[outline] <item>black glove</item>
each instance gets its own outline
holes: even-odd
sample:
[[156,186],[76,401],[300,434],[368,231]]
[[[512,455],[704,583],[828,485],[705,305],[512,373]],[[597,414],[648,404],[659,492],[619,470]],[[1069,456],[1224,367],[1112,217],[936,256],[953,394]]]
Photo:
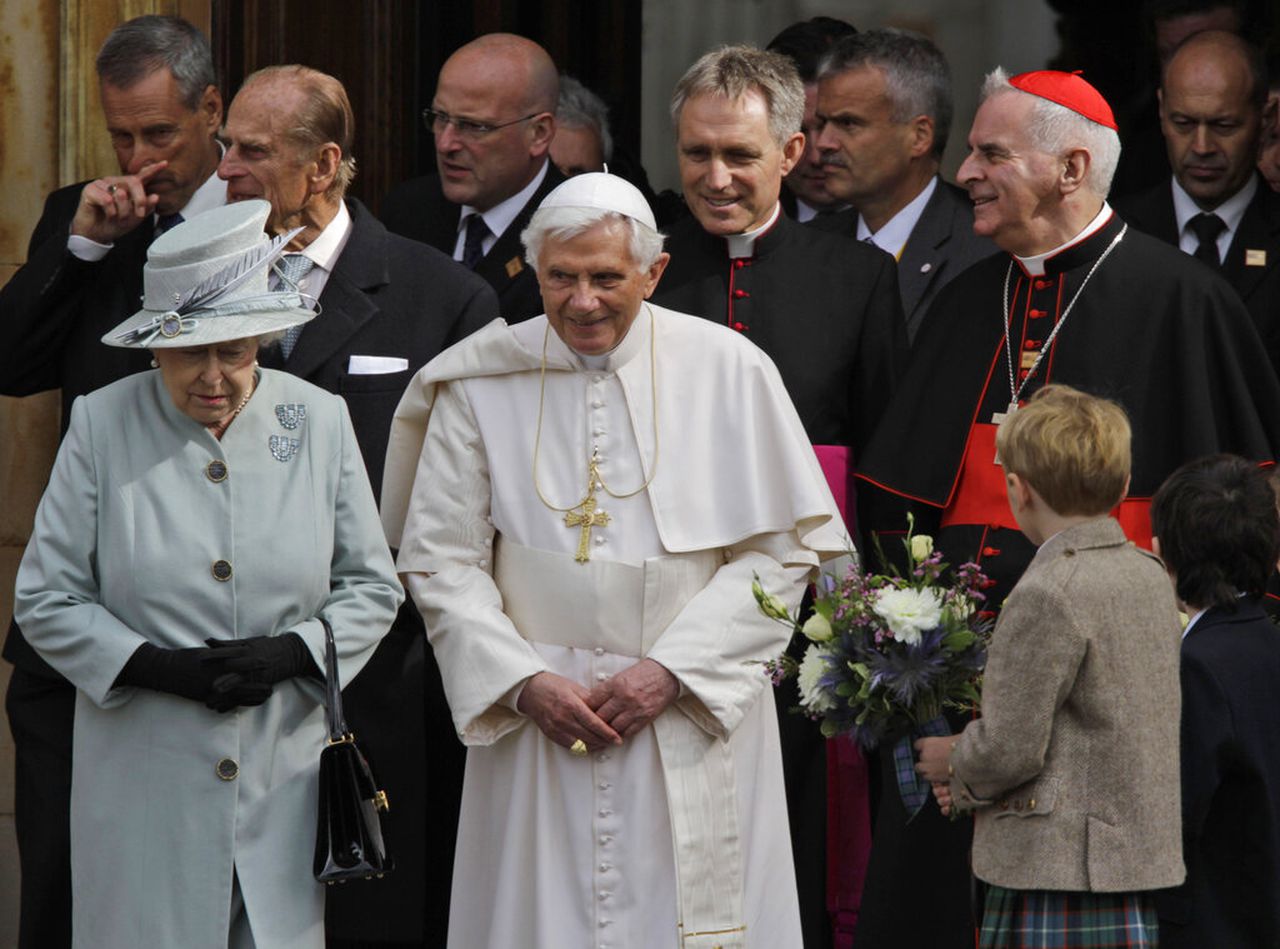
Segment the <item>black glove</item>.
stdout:
[[261,636],[238,640],[205,640],[217,658],[217,667],[221,673],[237,673],[250,683],[271,685],[289,678],[302,675],[319,676],[319,672],[302,638],[294,631],[274,636]]
[[223,671],[207,661],[213,651],[199,647],[173,649],[158,647],[149,642],[144,642],[133,653],[113,683],[115,687],[130,686],[160,691],[203,702],[210,696],[215,680]]
[[211,692],[204,703],[212,710],[223,713],[242,706],[256,706],[265,702],[272,692],[273,686],[269,684],[251,682],[240,673],[224,673],[214,680]]

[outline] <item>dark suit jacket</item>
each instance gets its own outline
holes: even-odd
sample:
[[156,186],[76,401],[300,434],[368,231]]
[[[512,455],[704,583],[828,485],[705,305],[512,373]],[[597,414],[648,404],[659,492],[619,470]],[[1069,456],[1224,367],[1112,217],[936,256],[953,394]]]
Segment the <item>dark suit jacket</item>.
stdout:
[[1277,712],[1276,683],[1280,681],[1280,633],[1256,600],[1242,600],[1234,613],[1219,607],[1208,610],[1188,633],[1182,645],[1181,674],[1183,702],[1181,749],[1183,833],[1187,881],[1182,887],[1157,894],[1161,947],[1280,947],[1280,716]]
[[0,290],[0,394],[18,397],[57,388],[62,388],[62,430],[66,428],[73,399],[149,366],[150,356],[146,351],[108,347],[99,342],[102,335],[141,307],[142,269],[154,229],[150,218],[116,242],[103,260],[88,264],[67,252],[68,234],[84,182],[51,192],[29,243],[27,261]]
[[[963,189],[939,179],[938,186],[927,203],[898,260],[898,283],[908,338],[912,343],[938,290],[970,265],[996,252],[998,248],[988,239],[974,234],[972,205]],[[814,226],[856,237],[858,212],[851,209],[833,215],[820,216],[813,221]]]
[[[1244,215],[1225,256],[1220,273],[1235,289],[1245,304],[1261,336],[1273,366],[1280,372],[1280,197],[1259,176],[1257,190]],[[1175,246],[1179,238],[1174,211],[1170,180],[1167,178],[1155,187],[1116,202],[1116,211],[1133,226]]]
[[[320,315],[305,327],[288,359],[281,361],[278,350],[262,354],[263,365],[275,365],[345,398],[375,494],[379,494],[388,435],[394,410],[413,373],[443,349],[497,317],[499,308],[492,289],[480,278],[435,249],[390,233],[359,201],[348,199],[353,231],[320,296]],[[407,358],[409,367],[400,372],[366,375],[347,372],[353,354]]]
[[[327,929],[332,938],[443,945],[464,755],[453,729],[435,661],[429,652],[416,608],[408,602],[366,666],[344,692],[346,714],[393,805],[383,822],[397,872],[380,881],[357,881],[329,889]],[[320,315],[305,327],[288,359],[281,361],[279,348],[265,349],[260,358],[264,365],[276,365],[345,398],[375,494],[380,491],[387,440],[393,412],[412,374],[444,348],[497,317],[497,298],[488,283],[435,249],[390,233],[359,201],[348,199],[353,231],[320,295]],[[367,375],[347,371],[352,354],[407,358],[409,367],[399,372]]]
[[[476,267],[475,272],[489,282],[498,295],[501,316],[510,324],[542,314],[543,308],[535,273],[525,262],[520,235],[534,212],[548,193],[566,179],[549,161],[547,173],[541,186]],[[403,182],[392,189],[383,202],[382,220],[391,232],[431,245],[452,258],[457,237],[462,207],[445,198],[438,175],[433,174]]]

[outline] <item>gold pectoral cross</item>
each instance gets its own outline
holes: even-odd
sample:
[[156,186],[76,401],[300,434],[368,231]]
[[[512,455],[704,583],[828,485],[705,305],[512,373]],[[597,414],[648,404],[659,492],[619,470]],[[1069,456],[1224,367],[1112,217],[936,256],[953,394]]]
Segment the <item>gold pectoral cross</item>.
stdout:
[[597,460],[594,455],[589,463],[589,473],[587,494],[578,507],[567,512],[564,519],[567,527],[580,527],[579,543],[575,556],[575,562],[584,563],[589,560],[589,545],[592,527],[604,527],[610,523],[609,513],[597,509],[597,500],[594,495],[598,482]]

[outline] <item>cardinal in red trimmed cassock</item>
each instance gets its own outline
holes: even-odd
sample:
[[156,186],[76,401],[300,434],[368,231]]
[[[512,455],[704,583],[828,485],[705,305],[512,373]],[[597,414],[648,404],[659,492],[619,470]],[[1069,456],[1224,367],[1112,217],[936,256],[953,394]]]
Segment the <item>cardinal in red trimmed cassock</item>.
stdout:
[[[993,615],[1036,551],[1013,521],[994,444],[996,424],[1048,382],[1063,383],[1121,403],[1133,424],[1133,461],[1130,494],[1115,513],[1132,541],[1150,546],[1149,502],[1162,480],[1181,463],[1201,455],[1229,451],[1260,462],[1273,462],[1280,445],[1280,386],[1246,309],[1221,276],[1170,246],[1127,227],[1105,201],[1120,149],[1113,113],[1101,95],[1079,75],[1044,70],[1009,77],[999,68],[987,78],[958,177],[974,204],[976,234],[990,236],[1005,253],[976,264],[939,292],[896,393],[858,467],[863,528],[901,531],[904,505],[916,513],[918,530],[932,533],[951,564],[976,560],[990,579],[986,607]],[[881,807],[857,944],[951,945],[968,924],[967,854],[962,832],[925,812],[910,825]],[[916,890],[905,883],[931,864],[931,914],[911,910],[903,902]],[[893,942],[875,941],[892,930]]]

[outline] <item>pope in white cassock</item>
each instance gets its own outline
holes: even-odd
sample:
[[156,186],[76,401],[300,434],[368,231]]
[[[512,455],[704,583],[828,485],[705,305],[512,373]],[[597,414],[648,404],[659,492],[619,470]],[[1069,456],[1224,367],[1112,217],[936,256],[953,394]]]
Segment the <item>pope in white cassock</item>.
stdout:
[[423,615],[460,737],[468,747],[448,940],[455,949],[630,947],[800,949],[801,940],[774,709],[761,663],[783,652],[790,630],[760,614],[750,592],[753,575],[794,609],[819,561],[848,551],[846,533],[802,426],[769,358],[725,326],[647,304],[668,260],[648,204],[633,186],[608,174],[585,174],[563,183],[546,198],[522,236],[541,288],[546,315],[512,326],[496,321],[437,357],[415,377],[396,412],[383,487],[383,518],[400,570]]

